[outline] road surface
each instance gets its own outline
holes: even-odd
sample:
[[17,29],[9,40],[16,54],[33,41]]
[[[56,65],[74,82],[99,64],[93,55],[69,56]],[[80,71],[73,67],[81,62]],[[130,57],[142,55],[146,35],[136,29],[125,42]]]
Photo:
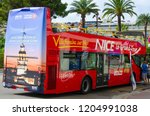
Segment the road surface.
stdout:
[[134,91],[132,91],[132,87],[130,85],[120,86],[119,87],[103,88],[97,89],[88,94],[84,95],[83,95],[78,92],[68,93],[57,95],[42,95],[29,92],[25,92],[22,90],[16,90],[5,88],[3,87],[1,81],[2,83],[2,74],[0,71],[0,99],[150,99],[150,85],[145,85],[139,84],[137,85],[137,89]]

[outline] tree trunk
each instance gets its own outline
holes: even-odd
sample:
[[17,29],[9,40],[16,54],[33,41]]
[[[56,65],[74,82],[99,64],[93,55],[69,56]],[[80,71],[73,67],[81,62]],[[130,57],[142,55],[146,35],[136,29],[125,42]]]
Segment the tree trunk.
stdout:
[[[145,46],[146,48],[147,38],[147,26],[148,24],[146,22],[144,29],[145,33],[144,38]],[[144,60],[146,60],[146,54],[144,57]]]
[[81,15],[82,21],[82,28],[85,28],[85,15]]
[[96,14],[96,34],[98,34],[98,14]]
[[144,39],[145,37],[145,45],[146,47],[147,37],[147,23],[146,23],[144,28],[145,32]]
[[121,32],[121,16],[118,16],[118,31]]

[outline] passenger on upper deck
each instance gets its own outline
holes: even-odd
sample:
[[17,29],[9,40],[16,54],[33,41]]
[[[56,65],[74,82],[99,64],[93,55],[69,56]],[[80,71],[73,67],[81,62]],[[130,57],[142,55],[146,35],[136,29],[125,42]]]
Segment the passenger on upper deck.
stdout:
[[113,30],[111,38],[112,37],[118,38],[118,37],[114,31]]

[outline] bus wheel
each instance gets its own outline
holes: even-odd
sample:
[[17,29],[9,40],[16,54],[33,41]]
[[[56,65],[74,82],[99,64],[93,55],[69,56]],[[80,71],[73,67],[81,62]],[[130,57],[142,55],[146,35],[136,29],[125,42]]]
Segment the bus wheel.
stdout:
[[91,81],[89,77],[85,77],[82,82],[81,87],[81,93],[85,94],[91,91],[91,86],[92,88],[91,83]]

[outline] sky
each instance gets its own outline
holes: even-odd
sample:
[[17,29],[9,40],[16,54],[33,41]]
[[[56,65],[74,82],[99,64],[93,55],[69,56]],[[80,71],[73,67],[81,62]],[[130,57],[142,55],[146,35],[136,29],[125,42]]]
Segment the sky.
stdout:
[[[142,13],[150,13],[150,3],[149,5],[150,0],[132,0],[135,4],[136,8],[135,6],[134,11],[138,14],[136,15],[140,15]],[[81,16],[79,14],[73,13],[71,14],[70,14],[67,16],[63,18],[59,17],[57,19],[53,19],[53,22],[80,22],[81,18]],[[93,2],[95,2],[99,7],[101,11],[99,12],[100,16],[101,18],[102,16],[102,12],[105,7],[104,8],[104,3],[109,1],[107,0],[93,0]],[[135,22],[137,18],[136,16],[130,17],[129,15],[125,15],[125,19],[124,21],[133,23]],[[71,5],[70,4],[75,0],[61,0],[63,4],[64,3],[66,3],[64,2],[68,3],[67,11],[69,8],[70,10]],[[96,19],[91,18],[93,17],[93,14],[86,16],[86,21],[91,21]],[[115,22],[118,19],[114,19]],[[102,20],[106,20],[108,19],[104,19]]]

